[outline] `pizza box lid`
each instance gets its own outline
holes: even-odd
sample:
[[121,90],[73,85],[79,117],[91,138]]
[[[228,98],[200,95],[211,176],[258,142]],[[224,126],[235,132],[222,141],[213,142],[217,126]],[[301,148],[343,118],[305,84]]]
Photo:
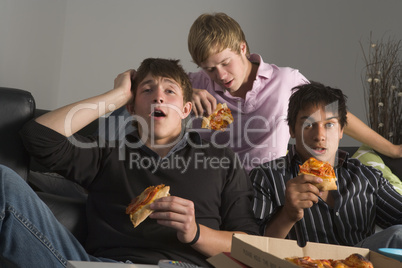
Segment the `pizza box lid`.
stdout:
[[374,267],[398,268],[402,267],[402,262],[393,259],[365,248],[360,248],[334,245],[318,243],[308,242],[305,247],[299,247],[296,241],[292,240],[241,234],[234,234],[232,241],[231,257],[249,266],[257,268],[270,268],[274,267],[279,268],[294,268],[298,266],[287,261],[283,258],[288,257],[310,256],[311,258],[334,259],[343,259],[354,253],[358,253],[366,257],[372,262]]

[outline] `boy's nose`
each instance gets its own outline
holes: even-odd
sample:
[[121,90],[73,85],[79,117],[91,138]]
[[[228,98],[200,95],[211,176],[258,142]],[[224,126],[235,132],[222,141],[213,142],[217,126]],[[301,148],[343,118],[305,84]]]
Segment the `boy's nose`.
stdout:
[[159,90],[157,90],[156,92],[155,90],[154,99],[154,103],[163,103],[164,101],[163,93]]
[[163,101],[164,101],[162,97],[156,97],[154,100],[155,103],[163,103]]
[[216,71],[217,78],[220,80],[224,80],[226,77],[227,72],[222,68],[217,68]]
[[315,137],[315,140],[320,141],[324,141],[326,138],[326,130],[324,126],[317,125]]

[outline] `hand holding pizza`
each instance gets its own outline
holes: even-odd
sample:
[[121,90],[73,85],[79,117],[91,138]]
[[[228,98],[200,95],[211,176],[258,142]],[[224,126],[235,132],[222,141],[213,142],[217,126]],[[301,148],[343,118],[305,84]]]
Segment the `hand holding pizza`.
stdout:
[[284,210],[287,214],[290,220],[297,221],[303,218],[304,214],[304,209],[312,207],[314,204],[318,202],[318,197],[321,195],[320,191],[337,190],[335,171],[329,163],[321,161],[311,157],[300,166],[300,172],[298,176],[288,181],[286,187],[285,195],[286,199],[284,207]]
[[177,236],[179,240],[183,243],[189,243],[197,239],[199,235],[199,227],[195,219],[195,213],[194,204],[192,201],[175,196],[169,196],[167,197],[161,198],[152,203],[150,206],[150,208],[155,211],[150,215],[150,218],[155,219],[160,224],[177,230]]
[[215,109],[216,109],[217,103],[216,99],[206,90],[202,89],[197,89],[193,88],[192,101],[193,113],[194,111],[195,116],[199,116],[208,115],[212,114]]
[[193,244],[197,242],[200,234],[200,228],[195,219],[195,212],[194,205],[192,201],[170,195],[169,191],[171,187],[161,184],[160,185],[147,187],[142,193],[133,199],[126,209],[126,214],[129,214],[131,222],[133,223],[134,228],[138,226],[144,220],[149,217],[156,220],[160,224],[176,229],[178,238],[181,242]]
[[285,204],[283,209],[287,214],[289,219],[295,222],[303,218],[304,214],[304,209],[312,207],[314,204],[318,202],[318,197],[320,196],[320,192],[318,188],[313,185],[314,184],[322,182],[322,179],[314,176],[302,174],[290,180],[286,183],[285,198]]

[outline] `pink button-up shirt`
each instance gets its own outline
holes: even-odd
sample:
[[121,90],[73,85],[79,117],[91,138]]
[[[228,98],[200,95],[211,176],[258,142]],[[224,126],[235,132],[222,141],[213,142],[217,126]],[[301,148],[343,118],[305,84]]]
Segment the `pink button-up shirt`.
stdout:
[[191,80],[194,88],[205,89],[216,98],[218,103],[226,103],[231,110],[235,121],[223,132],[204,129],[200,129],[201,119],[193,119],[193,128],[197,130],[203,138],[210,141],[217,146],[231,147],[239,158],[242,165],[248,172],[253,168],[263,163],[285,155],[290,137],[289,130],[286,119],[287,115],[288,103],[292,88],[301,84],[309,83],[308,81],[298,70],[287,67],[278,67],[272,64],[264,63],[261,57],[255,53],[250,56],[250,61],[259,63],[258,72],[251,91],[247,92],[245,99],[233,96],[211,80],[207,74],[203,71],[188,74]]

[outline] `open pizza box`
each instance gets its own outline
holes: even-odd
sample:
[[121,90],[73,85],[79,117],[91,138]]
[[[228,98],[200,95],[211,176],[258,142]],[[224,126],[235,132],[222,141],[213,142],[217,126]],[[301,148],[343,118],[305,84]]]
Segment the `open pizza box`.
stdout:
[[344,259],[354,253],[358,253],[364,256],[370,260],[375,268],[402,268],[402,262],[396,260],[364,248],[349,247],[318,243],[308,242],[305,247],[299,247],[296,241],[292,240],[272,238],[258,236],[239,234],[234,234],[232,244],[231,255],[224,260],[223,259],[222,253],[208,259],[211,264],[218,268],[224,268],[235,267],[230,265],[230,261],[236,260],[245,265],[241,267],[266,268],[296,268],[298,266],[283,259],[286,257],[295,257],[310,256],[311,258],[326,259]]

